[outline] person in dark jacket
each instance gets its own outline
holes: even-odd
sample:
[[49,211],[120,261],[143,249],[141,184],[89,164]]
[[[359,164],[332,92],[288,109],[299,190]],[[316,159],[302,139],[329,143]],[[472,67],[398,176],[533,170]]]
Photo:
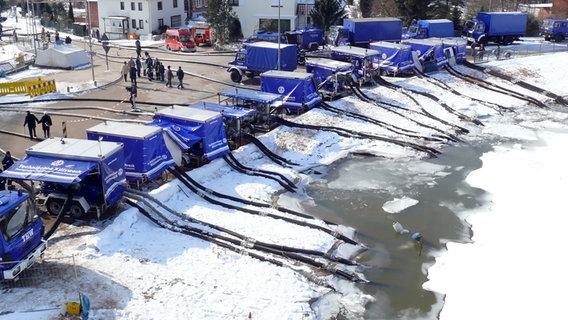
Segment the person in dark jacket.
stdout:
[[184,72],[181,67],[180,65],[176,73],[176,75],[179,82],[177,87],[178,89],[181,88],[183,89],[184,88],[183,84]]
[[50,128],[52,125],[52,120],[50,116],[46,111],[43,115],[39,122],[40,123],[42,124],[43,134],[44,132],[44,138],[49,138],[50,136]]
[[129,70],[130,76],[131,83],[135,84],[136,86],[137,82],[137,70],[135,65],[134,65],[130,67],[130,72]]
[[159,68],[160,79],[162,82],[165,81],[165,67],[163,63],[161,61]]
[[137,58],[141,57],[141,45],[140,40],[137,39],[135,42]]
[[[14,161],[11,155],[10,151],[6,151],[6,153],[3,159],[2,158],[2,163],[4,170],[6,170],[11,167],[14,163]],[[7,182],[8,186],[8,190],[12,188],[12,180],[8,179]]]
[[40,122],[39,121],[36,116],[29,111],[27,111],[27,115],[26,115],[24,123],[24,128],[27,124],[29,132],[30,140],[33,140],[34,137],[37,137],[36,132],[36,124]]
[[137,71],[137,77],[139,78],[141,77],[141,73],[142,65],[140,58],[136,58],[135,63]]

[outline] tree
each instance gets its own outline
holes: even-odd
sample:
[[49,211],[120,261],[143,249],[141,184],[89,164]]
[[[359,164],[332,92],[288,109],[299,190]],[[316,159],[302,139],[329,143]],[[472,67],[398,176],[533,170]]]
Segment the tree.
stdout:
[[359,0],[359,6],[363,17],[371,17],[373,12],[373,0]]
[[230,27],[236,25],[230,23],[233,19],[237,19],[236,14],[232,9],[232,7],[227,0],[209,0],[207,3],[207,10],[205,16],[213,29],[214,29],[216,37],[216,41],[221,45],[225,44],[228,40],[231,33]]
[[330,26],[338,24],[348,15],[338,0],[316,0],[313,8],[310,12],[310,16],[312,20],[314,25],[320,28],[326,32],[329,31]]
[[75,21],[73,9],[73,6],[70,0],[69,4],[68,15],[68,25],[71,26],[72,26]]
[[428,11],[429,13],[429,7],[433,0],[396,0],[398,5],[399,13],[404,25],[409,25],[413,19],[425,19],[429,18]]

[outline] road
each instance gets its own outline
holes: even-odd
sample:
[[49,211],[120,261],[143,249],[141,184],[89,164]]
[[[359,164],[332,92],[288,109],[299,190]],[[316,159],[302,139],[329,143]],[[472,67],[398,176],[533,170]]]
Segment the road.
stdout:
[[[93,58],[94,67],[78,70],[61,70],[55,73],[51,70],[47,70],[44,79],[54,79],[59,91],[80,99],[101,99],[120,100],[111,102],[68,101],[28,103],[30,97],[24,97],[19,101],[10,105],[11,109],[0,113],[0,134],[1,138],[0,149],[10,150],[15,157],[20,158],[25,155],[25,150],[41,140],[30,141],[27,130],[23,125],[26,110],[31,110],[39,119],[45,110],[51,114],[54,125],[51,133],[51,137],[61,137],[63,133],[62,123],[65,122],[68,137],[77,138],[86,138],[85,130],[101,122],[101,120],[84,118],[85,116],[146,121],[151,120],[151,112],[158,106],[152,104],[189,104],[199,101],[208,101],[219,102],[217,93],[232,85],[225,66],[233,59],[233,55],[213,55],[211,47],[199,47],[197,54],[168,52],[161,47],[153,48],[145,48],[154,59],[156,57],[166,65],[170,65],[174,73],[173,88],[166,88],[165,82],[149,81],[145,76],[138,80],[138,105],[140,113],[132,112],[126,87],[130,85],[130,81],[125,82],[121,79],[120,70],[122,63],[135,55],[134,47],[112,47],[108,53],[108,69],[104,49],[98,44],[94,44],[92,50],[97,53]],[[180,65],[186,73],[184,80],[185,89],[176,89],[177,79],[174,72]],[[93,87],[93,73],[97,85],[96,89],[83,90],[84,84],[89,83]],[[249,85],[258,87],[259,79],[247,80]],[[36,129],[38,136],[43,137],[41,126]],[[211,81],[204,78],[210,78],[218,81]],[[18,98],[10,97],[12,101]]]

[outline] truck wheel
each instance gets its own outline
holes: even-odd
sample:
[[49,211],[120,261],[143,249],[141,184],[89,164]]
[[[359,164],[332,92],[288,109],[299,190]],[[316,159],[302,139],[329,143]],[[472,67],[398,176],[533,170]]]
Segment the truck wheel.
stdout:
[[236,83],[240,83],[242,79],[242,77],[238,70],[232,70],[230,76],[231,80]]
[[47,210],[49,214],[54,215],[58,215],[60,211],[63,206],[64,201],[61,199],[50,198],[46,201],[45,205]]
[[564,36],[560,34],[556,35],[554,38],[555,42],[557,42],[558,43],[563,41],[564,40]]
[[75,201],[73,201],[71,205],[69,210],[72,217],[76,218],[80,218],[84,216],[86,212],[79,202]]
[[166,49],[169,51],[171,51],[171,47],[168,45],[166,45]]

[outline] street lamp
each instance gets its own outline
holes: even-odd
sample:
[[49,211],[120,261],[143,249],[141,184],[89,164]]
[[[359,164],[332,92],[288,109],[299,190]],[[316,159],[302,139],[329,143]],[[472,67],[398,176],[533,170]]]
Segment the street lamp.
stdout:
[[92,74],[93,84],[96,88],[97,84],[95,79],[94,66],[93,58],[92,41],[91,18],[89,5],[87,0],[85,2],[87,16],[88,26],[88,34],[87,34],[89,41],[89,51],[91,63],[91,68]]

